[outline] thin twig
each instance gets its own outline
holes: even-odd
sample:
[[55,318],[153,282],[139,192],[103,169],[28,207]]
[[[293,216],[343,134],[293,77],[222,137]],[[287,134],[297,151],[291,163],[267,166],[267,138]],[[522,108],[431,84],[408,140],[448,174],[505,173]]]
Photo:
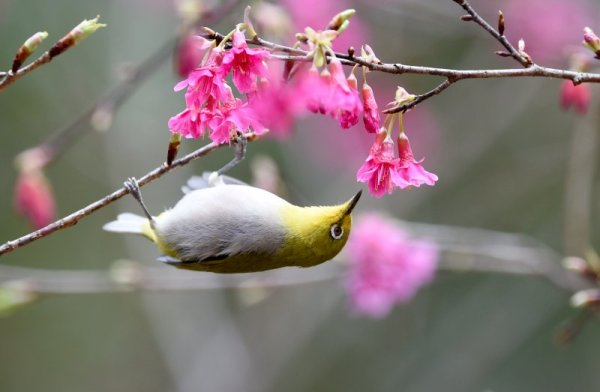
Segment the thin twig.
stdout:
[[49,63],[54,57],[50,55],[50,51],[46,51],[42,55],[32,62],[26,66],[21,68],[15,73],[10,71],[4,74],[4,78],[0,82],[0,91],[1,91],[8,86],[17,80],[34,70],[45,64]]
[[[6,243],[0,246],[0,256],[39,239],[47,236],[57,231],[74,225],[82,219],[95,211],[108,205],[126,195],[128,192],[126,188],[122,187],[101,199],[41,229]],[[225,144],[218,145],[214,143],[209,144],[175,161],[168,167],[166,163],[155,169],[138,179],[139,186],[142,186],[179,167],[187,165],[192,161],[204,156],[219,148],[227,145]],[[244,135],[248,141],[252,141],[256,138],[251,134]]]
[[173,268],[143,267],[134,262],[125,262],[123,266],[115,265],[111,270],[103,271],[54,270],[19,267],[0,265],[0,283],[21,281],[28,290],[37,294],[76,294],[99,293],[130,292],[135,290],[146,291],[175,291],[208,290],[232,288],[277,287],[305,284],[336,279],[342,274],[338,265],[330,265],[326,268],[320,268],[317,273],[308,270],[290,274],[285,271],[271,271],[260,274],[224,275],[218,275],[177,270]]
[[173,49],[175,39],[171,39],[163,45],[147,59],[138,66],[132,70],[125,80],[116,86],[102,99],[91,107],[62,131],[52,136],[43,143],[31,148],[32,149],[42,149],[46,155],[47,159],[44,163],[45,166],[52,162],[62,154],[82,136],[93,129],[90,123],[91,119],[101,110],[106,111],[106,115],[113,116],[116,110],[118,110],[137,89],[140,85],[150,77],[168,58]]
[[470,21],[474,22],[480,26],[497,40],[508,52],[512,57],[524,67],[529,67],[534,65],[529,58],[524,57],[507,39],[506,37],[495,29],[476,12],[466,0],[453,0],[458,4],[471,16]]
[[450,87],[453,82],[449,79],[447,79],[433,89],[423,94],[417,96],[410,102],[403,105],[391,108],[383,111],[383,113],[393,113],[399,111],[405,112],[406,111],[417,105],[421,102],[435,95],[439,94],[447,88]]
[[566,174],[565,189],[564,234],[565,253],[569,256],[576,256],[585,258],[590,246],[590,228],[593,217],[593,198],[595,173],[598,161],[597,155],[598,127],[598,105],[593,105],[585,116],[577,116],[571,130],[571,144]]
[[[145,267],[135,262],[117,262],[108,271],[51,270],[0,265],[0,283],[22,281],[27,289],[37,294],[68,294],[126,292],[135,290],[152,291],[181,291],[231,288],[276,287],[305,284],[342,278],[344,270],[339,263],[331,262],[313,269],[288,271],[280,270],[250,275],[246,274],[223,276],[163,268]],[[495,273],[544,278],[556,287],[570,294],[589,287],[589,283],[578,275],[561,267],[561,256],[546,246],[535,242],[525,236],[477,229],[469,229],[447,226],[409,223],[405,226],[414,233],[420,233],[435,241],[441,252],[439,266],[440,271],[482,273]]]
[[[96,103],[63,130],[49,138],[44,142],[27,150],[39,149],[44,152],[45,161],[43,167],[51,163],[77,141],[82,136],[94,128],[90,126],[91,119],[100,111],[104,111],[106,116],[114,116],[115,112],[120,108],[142,83],[155,73],[165,61],[169,59],[176,42],[180,37],[174,36],[168,40],[145,60],[130,71],[126,78],[105,95],[106,96]],[[205,23],[219,20],[231,13],[234,8],[240,4],[240,0],[230,0],[202,15],[201,21]]]

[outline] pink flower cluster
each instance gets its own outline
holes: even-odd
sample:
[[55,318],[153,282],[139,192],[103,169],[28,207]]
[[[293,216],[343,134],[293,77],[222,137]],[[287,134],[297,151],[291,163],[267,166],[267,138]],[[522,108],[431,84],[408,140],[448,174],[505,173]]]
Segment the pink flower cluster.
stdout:
[[404,189],[413,186],[418,187],[423,184],[433,186],[438,178],[436,175],[428,172],[421,166],[421,161],[416,161],[412,152],[409,141],[405,133],[401,133],[398,139],[398,144],[399,158],[395,158],[394,142],[383,127],[376,137],[376,139],[370,150],[369,156],[365,162],[359,169],[357,173],[357,181],[367,183],[371,194],[377,197],[381,197],[387,193],[392,193],[395,186]]
[[[263,49],[252,49],[248,47],[244,34],[240,31],[233,33],[231,50],[225,50],[219,47],[211,49],[207,59],[203,65],[190,71],[186,79],[174,86],[176,91],[187,89],[185,95],[186,109],[170,119],[168,124],[171,131],[187,138],[198,138],[207,134],[215,143],[227,143],[236,132],[252,130],[257,134],[263,134],[270,128],[287,133],[292,118],[302,113],[307,109],[316,113],[327,114],[338,120],[341,127],[348,128],[357,124],[363,108],[357,89],[357,80],[353,74],[346,78],[341,62],[335,58],[331,59],[329,65],[320,72],[313,66],[308,71],[298,70],[295,81],[281,82],[272,76],[265,62],[269,57],[269,52]],[[239,92],[248,96],[247,102],[236,98],[226,79],[231,71],[233,83]],[[202,42],[198,42],[198,37],[194,41],[197,48],[203,50],[212,45]]]
[[[290,62],[285,64],[282,77],[276,77],[275,66],[266,63],[271,54],[266,49],[249,49],[244,33],[237,30],[231,33],[231,49],[225,49],[228,37],[214,48],[214,42],[198,37],[190,41],[190,46],[205,52],[205,59],[200,66],[191,70],[186,78],[175,86],[176,91],[186,89],[185,95],[186,109],[170,119],[168,125],[171,131],[187,138],[197,138],[207,135],[215,143],[229,143],[236,134],[252,132],[260,136],[270,130],[276,135],[288,136],[293,118],[307,111],[332,116],[345,130],[359,123],[361,113],[366,131],[377,136],[365,164],[358,170],[357,180],[368,184],[370,192],[378,198],[393,191],[394,187],[406,188],[423,184],[433,185],[438,177],[424,170],[420,161],[415,160],[408,139],[401,128],[398,140],[399,158],[395,156],[394,142],[391,138],[391,129],[380,128],[380,115],[373,91],[365,80],[359,93],[358,82],[353,70],[346,77],[342,62],[332,54],[330,44],[340,34],[334,30],[318,31],[307,28],[306,32],[309,48],[313,56],[313,64],[308,67]],[[194,56],[189,56],[182,60],[182,72],[198,58]],[[404,90],[400,89],[395,101],[415,98]],[[237,98],[227,79],[230,74],[233,85],[245,99]],[[372,60],[376,58],[371,48],[365,45],[364,51]],[[401,124],[400,114],[394,114],[391,119],[399,118]]]
[[304,84],[303,88],[306,96],[308,109],[315,113],[327,114],[339,121],[341,127],[345,129],[352,127],[358,123],[359,117],[363,110],[363,106],[359,97],[357,86],[357,80],[353,73],[347,79],[341,63],[336,57],[330,59],[328,67],[319,74],[318,70],[313,65],[304,78]]
[[258,119],[248,102],[235,97],[231,88],[225,79],[231,71],[234,86],[242,93],[250,93],[257,90],[257,78],[267,75],[268,70],[264,61],[269,57],[269,52],[263,49],[252,49],[248,47],[243,32],[235,31],[232,38],[232,47],[229,51],[218,48],[212,49],[205,63],[201,66],[191,71],[186,79],[175,86],[175,92],[187,88],[185,95],[186,109],[169,120],[168,125],[172,132],[178,133],[187,138],[199,138],[209,131],[209,137],[216,143],[229,143],[232,137],[238,132],[244,133],[254,131],[257,135],[267,132],[266,128]]
[[352,308],[358,313],[377,318],[381,318],[388,314],[396,303],[406,302],[412,298],[420,287],[432,280],[437,267],[438,251],[435,244],[427,241],[411,239],[403,230],[379,215],[372,214],[360,218],[354,226],[352,235],[346,248],[349,265],[347,272],[346,285],[349,295]]
[[[415,160],[409,140],[402,128],[397,139],[399,158],[395,157],[394,144],[390,130],[385,128],[379,128],[379,111],[371,88],[364,82],[363,87],[363,97],[365,108],[363,117],[365,128],[369,133],[376,133],[375,139],[365,163],[360,167],[357,173],[357,181],[368,184],[371,194],[377,197],[381,197],[387,193],[391,194],[395,187],[403,189],[424,184],[433,186],[438,178],[435,174],[426,171],[421,164],[423,160]],[[398,89],[402,94],[397,94],[397,99],[404,99],[411,96],[403,89]],[[398,117],[400,125],[402,119]],[[402,116],[402,114],[396,114],[395,116]]]

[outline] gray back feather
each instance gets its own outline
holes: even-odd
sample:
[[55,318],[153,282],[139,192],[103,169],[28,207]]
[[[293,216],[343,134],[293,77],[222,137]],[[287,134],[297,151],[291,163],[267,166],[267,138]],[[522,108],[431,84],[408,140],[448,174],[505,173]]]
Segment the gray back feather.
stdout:
[[191,191],[180,200],[175,207],[157,218],[156,229],[160,236],[177,254],[182,261],[199,261],[223,258],[232,255],[250,253],[272,255],[280,248],[285,238],[285,232],[279,211],[289,203],[284,200],[264,190],[244,185],[221,185]]

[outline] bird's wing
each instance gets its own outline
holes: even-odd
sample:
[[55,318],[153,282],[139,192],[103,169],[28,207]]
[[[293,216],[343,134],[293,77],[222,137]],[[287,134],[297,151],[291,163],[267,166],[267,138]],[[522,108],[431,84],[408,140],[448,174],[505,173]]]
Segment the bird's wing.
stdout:
[[189,193],[195,190],[211,187],[222,184],[231,185],[249,185],[235,178],[223,175],[218,176],[218,182],[211,178],[211,174],[216,172],[205,172],[200,176],[193,176],[187,181],[186,185],[182,186],[182,192],[185,194]]
[[273,254],[283,243],[285,231],[278,211],[284,206],[289,205],[286,201],[266,191],[249,186],[231,185],[224,185],[201,189],[188,193],[172,208],[157,218],[155,229],[159,238],[183,262],[219,263],[231,256],[250,253],[255,254]]

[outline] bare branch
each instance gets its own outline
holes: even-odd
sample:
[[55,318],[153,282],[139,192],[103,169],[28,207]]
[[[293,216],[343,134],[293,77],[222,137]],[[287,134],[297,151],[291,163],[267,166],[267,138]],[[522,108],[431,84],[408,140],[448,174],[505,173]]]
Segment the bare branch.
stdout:
[[21,63],[29,54],[25,56],[19,53],[23,47],[19,49],[12,66],[11,70],[5,73],[3,78],[0,81],[0,91],[20,78],[41,66],[48,63],[54,58],[76,45],[84,39],[95,32],[98,28],[105,27],[105,25],[97,22],[99,17],[94,18],[96,19],[85,20],[60,39],[47,51],[27,66],[20,68]]
[[[30,291],[36,294],[69,294],[127,292],[136,290],[151,291],[181,291],[232,288],[278,287],[313,283],[341,278],[344,270],[339,263],[331,262],[312,269],[291,271],[284,269],[257,274],[219,275],[181,271],[170,268],[145,267],[136,262],[118,261],[107,271],[51,270],[0,265],[0,283],[5,285],[19,280]],[[532,240],[528,236],[476,229],[468,229],[449,226],[408,223],[402,223],[415,235],[429,238],[436,242],[441,252],[439,266],[441,271],[481,273],[498,273],[542,278],[570,294],[589,287],[589,283],[579,275],[561,266],[562,257],[549,248]]]
[[498,27],[503,31],[497,31],[474,10],[466,0],[453,0],[458,4],[467,12],[470,17],[468,20],[462,18],[462,20],[475,22],[491,35],[507,50],[511,57],[521,64],[524,67],[529,67],[534,65],[529,58],[521,54],[507,39],[504,35],[505,21],[504,15],[500,12],[499,14]]
[[[126,188],[122,187],[101,199],[41,229],[6,243],[0,246],[0,256],[39,239],[47,236],[57,231],[74,225],[82,219],[95,211],[108,205],[126,195],[128,192]],[[159,167],[151,171],[137,180],[141,187],[147,184],[176,168],[184,166],[197,159],[204,156],[221,147],[226,146],[226,144],[218,145],[214,143],[209,144],[175,161],[169,167],[165,163]],[[252,141],[257,138],[252,134],[246,134],[247,141]]]

